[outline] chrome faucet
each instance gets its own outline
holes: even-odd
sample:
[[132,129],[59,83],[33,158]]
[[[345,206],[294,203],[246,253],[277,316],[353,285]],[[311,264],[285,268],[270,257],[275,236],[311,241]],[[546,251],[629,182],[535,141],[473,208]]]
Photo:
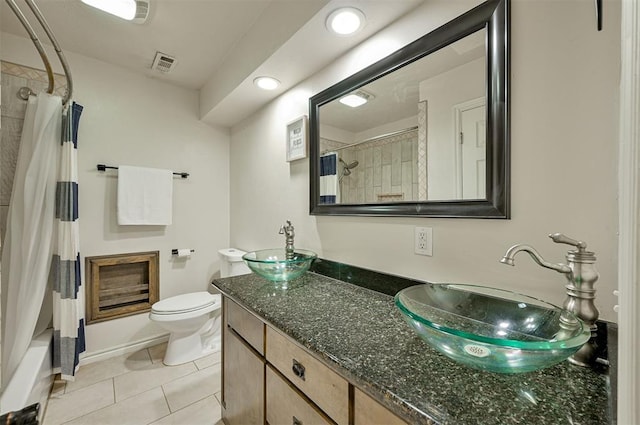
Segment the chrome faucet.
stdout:
[[556,264],[545,261],[533,247],[523,244],[515,245],[509,248],[500,262],[508,265],[515,266],[514,259],[517,253],[523,251],[528,253],[536,263],[543,267],[551,269],[563,274],[567,279],[566,291],[567,297],[563,305],[564,309],[571,312],[581,319],[591,330],[591,339],[573,355],[568,359],[571,363],[582,366],[591,366],[595,364],[597,355],[597,347],[596,343],[597,329],[596,323],[599,313],[594,303],[595,293],[594,285],[599,276],[595,267],[596,255],[592,252],[586,250],[587,244],[570,238],[560,233],[555,233],[548,236],[555,242],[575,246],[578,250],[571,250],[566,254],[567,264],[560,263]]
[[286,244],[285,248],[286,254],[286,259],[294,259],[294,228],[290,220],[287,220],[285,226],[281,226],[280,231],[279,229],[279,234],[284,234],[286,238]]

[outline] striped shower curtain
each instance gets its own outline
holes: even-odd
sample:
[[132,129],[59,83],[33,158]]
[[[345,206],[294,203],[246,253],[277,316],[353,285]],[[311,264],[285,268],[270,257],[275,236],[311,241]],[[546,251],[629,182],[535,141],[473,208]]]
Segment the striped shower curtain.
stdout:
[[84,318],[85,307],[84,288],[81,282],[79,244],[77,161],[77,136],[79,120],[84,107],[74,102],[70,102],[63,113],[61,154],[58,180],[56,190],[56,237],[50,275],[51,285],[53,289],[54,365],[55,371],[61,373],[62,379],[73,381],[79,362],[79,354],[85,351]]
[[338,154],[334,152],[330,152],[320,156],[320,204],[335,204],[339,202],[339,192],[338,188],[339,182],[337,172]]

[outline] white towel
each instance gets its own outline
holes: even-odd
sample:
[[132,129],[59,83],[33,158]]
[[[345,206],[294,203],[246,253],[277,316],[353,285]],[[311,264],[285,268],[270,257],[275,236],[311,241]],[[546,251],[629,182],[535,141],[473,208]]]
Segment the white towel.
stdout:
[[167,170],[119,165],[118,170],[118,194],[117,209],[119,225],[172,225],[172,193],[173,175],[171,170]]

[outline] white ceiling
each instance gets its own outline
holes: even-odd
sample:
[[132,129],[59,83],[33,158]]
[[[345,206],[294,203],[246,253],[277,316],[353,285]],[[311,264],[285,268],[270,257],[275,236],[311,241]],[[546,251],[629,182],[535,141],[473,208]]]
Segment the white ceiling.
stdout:
[[[201,98],[201,118],[215,125],[232,126],[272,99],[327,65],[348,50],[419,5],[422,0],[150,0],[150,14],[146,23],[137,25],[103,13],[76,0],[36,0],[63,50],[73,52],[127,68],[132,71],[157,78],[184,88],[199,90]],[[364,29],[352,37],[337,37],[325,30],[324,22],[328,13],[342,5],[352,5],[362,10],[368,18]],[[26,33],[4,1],[0,1],[0,27],[3,32],[26,37]],[[253,77],[260,74],[271,74],[282,82],[281,88],[273,92],[256,94],[251,84]],[[150,69],[156,50],[174,57],[178,63],[168,75]],[[28,7],[20,0],[15,0],[27,15]]]

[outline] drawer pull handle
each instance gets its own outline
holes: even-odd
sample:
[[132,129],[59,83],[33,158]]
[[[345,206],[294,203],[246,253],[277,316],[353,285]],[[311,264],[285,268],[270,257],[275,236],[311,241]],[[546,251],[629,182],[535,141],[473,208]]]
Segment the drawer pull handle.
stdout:
[[294,416],[293,417],[292,425],[303,425],[303,422],[299,420],[299,419]]
[[300,363],[297,360],[293,359],[293,363],[292,370],[295,375],[303,380],[305,380],[305,367]]

